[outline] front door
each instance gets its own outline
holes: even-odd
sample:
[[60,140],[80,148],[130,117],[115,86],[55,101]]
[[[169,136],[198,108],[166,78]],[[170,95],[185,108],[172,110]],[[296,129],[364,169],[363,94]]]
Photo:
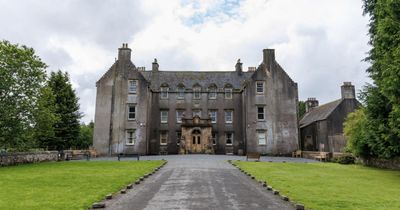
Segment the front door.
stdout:
[[193,135],[192,138],[192,152],[194,153],[198,153],[202,152],[201,140],[201,136],[199,135]]

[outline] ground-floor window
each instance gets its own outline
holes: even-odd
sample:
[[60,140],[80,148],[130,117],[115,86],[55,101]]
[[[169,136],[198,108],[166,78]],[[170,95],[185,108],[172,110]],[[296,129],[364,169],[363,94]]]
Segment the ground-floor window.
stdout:
[[217,135],[214,131],[212,134],[212,141],[213,145],[216,145],[217,141]]
[[126,145],[134,145],[136,140],[136,134],[135,130],[127,130],[126,133]]
[[258,144],[261,145],[265,145],[266,143],[266,134],[265,130],[258,130],[257,132]]
[[179,131],[176,132],[177,138],[177,145],[180,145],[181,137],[182,137],[182,133]]
[[160,136],[160,145],[167,145],[168,133],[167,131],[161,131]]
[[232,145],[233,143],[233,133],[231,132],[227,132],[226,135],[226,145]]

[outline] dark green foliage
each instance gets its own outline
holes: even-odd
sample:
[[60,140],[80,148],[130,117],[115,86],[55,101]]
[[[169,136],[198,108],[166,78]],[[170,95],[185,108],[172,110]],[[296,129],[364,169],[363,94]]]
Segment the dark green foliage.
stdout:
[[345,154],[345,155],[338,157],[334,159],[334,162],[341,164],[354,164],[355,162],[355,157],[353,155],[349,154]]
[[49,79],[48,84],[52,91],[54,95],[55,99],[55,113],[59,119],[54,125],[55,138],[53,142],[49,142],[48,147],[50,149],[54,149],[61,150],[68,149],[77,145],[79,141],[80,128],[79,119],[81,118],[81,114],[79,112],[79,108],[78,99],[74,91],[70,82],[69,75],[60,71],[56,72],[52,72]]
[[298,105],[299,111],[299,119],[301,119],[304,115],[306,111],[306,103],[303,101],[299,101]]
[[40,90],[44,85],[46,77],[45,70],[46,66],[35,53],[33,49],[26,46],[15,45],[5,41],[0,41],[0,147],[6,149],[23,149],[33,144],[27,140],[31,139],[32,125],[34,125],[34,112],[37,106]]
[[[364,0],[364,14],[368,14],[371,17],[369,26],[370,42],[372,48],[366,60],[370,62],[372,66],[366,70],[374,82],[374,84],[366,86],[361,94],[361,98],[366,106],[362,113],[355,116],[349,116],[345,129],[346,134],[349,139],[349,146],[355,154],[365,157],[391,158],[396,156],[400,156],[400,1],[388,0]],[[353,126],[355,131],[350,131]]]
[[75,145],[76,148],[83,149],[87,149],[92,145],[93,141],[93,134],[94,124],[95,123],[91,122],[87,125],[84,124],[84,123],[80,125],[80,135],[78,141]]
[[37,109],[34,114],[36,123],[35,124],[33,133],[33,139],[38,147],[42,148],[47,149],[48,146],[52,144],[55,140],[56,142],[54,125],[59,121],[59,117],[55,112],[56,110],[55,97],[51,89],[47,86],[43,88],[42,87],[40,97],[38,101],[38,105]]

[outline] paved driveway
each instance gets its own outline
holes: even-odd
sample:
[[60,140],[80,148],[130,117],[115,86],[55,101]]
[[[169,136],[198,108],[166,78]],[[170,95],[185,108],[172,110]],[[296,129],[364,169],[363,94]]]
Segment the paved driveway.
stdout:
[[163,158],[168,160],[168,164],[157,173],[144,181],[142,184],[135,186],[133,190],[129,190],[127,194],[118,197],[107,203],[107,209],[144,209],[148,210],[159,209],[265,209],[295,209],[289,203],[279,199],[279,196],[275,196],[253,180],[246,176],[225,161],[229,159],[241,159],[242,157],[235,156],[201,155],[187,155],[181,156],[178,155],[174,156],[146,156],[141,159],[159,159]]

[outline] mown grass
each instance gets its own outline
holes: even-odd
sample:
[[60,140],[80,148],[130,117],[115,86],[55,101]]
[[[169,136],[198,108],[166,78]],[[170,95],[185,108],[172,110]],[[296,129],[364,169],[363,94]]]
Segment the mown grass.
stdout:
[[155,168],[161,165],[164,161],[125,161],[121,162],[107,161],[98,161],[82,162],[55,162],[24,165],[0,168],[0,209],[87,209],[92,203],[103,199],[105,195],[117,191],[147,173],[149,173]]
[[369,209],[373,210],[380,209],[400,209],[400,171],[386,170],[366,167],[358,165],[343,165],[332,163],[281,163],[259,162],[249,162],[237,161],[235,162],[239,167],[255,176],[257,180],[267,181],[268,184],[296,202],[304,204],[307,209]]

